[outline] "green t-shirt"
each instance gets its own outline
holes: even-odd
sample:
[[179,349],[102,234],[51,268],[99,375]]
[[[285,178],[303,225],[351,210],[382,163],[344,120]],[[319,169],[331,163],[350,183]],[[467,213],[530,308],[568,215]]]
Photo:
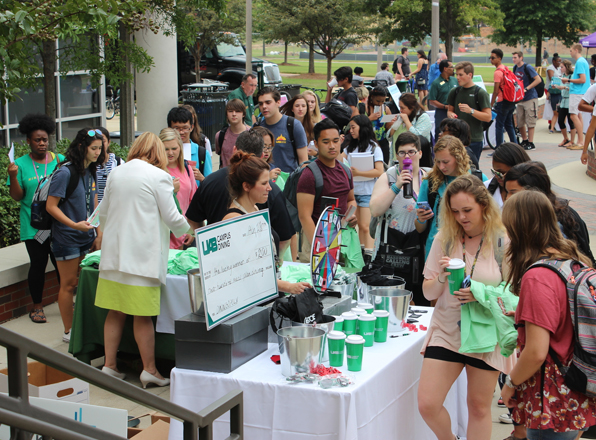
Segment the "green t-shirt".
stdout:
[[452,76],[447,80],[440,76],[432,83],[429,94],[428,100],[435,100],[447,106],[448,98],[449,93],[452,89],[458,86],[458,82],[456,78]]
[[454,111],[458,118],[468,123],[471,131],[471,142],[479,142],[483,141],[483,131],[482,122],[470,114],[461,112],[458,105],[460,103],[467,104],[476,111],[480,111],[486,108],[490,108],[490,99],[488,93],[481,88],[479,88],[478,99],[478,106],[476,103],[475,95],[476,84],[471,87],[461,89],[456,98],[456,93],[457,87],[449,92],[448,105],[454,106]]
[[[57,166],[58,163],[64,161],[64,156],[60,154],[56,155],[50,152],[53,161],[47,163],[47,172],[45,165],[33,161],[29,154],[15,160],[15,163],[18,167],[17,180],[24,192],[22,200],[20,202],[20,237],[21,241],[33,239],[38,230],[30,226],[31,214],[31,207],[33,196],[38,184],[38,180],[45,176],[49,176]],[[6,184],[10,186],[10,177]]]
[[255,109],[254,100],[252,96],[248,98],[240,86],[238,88],[232,91],[228,96],[228,101],[234,99],[240,99],[246,105],[245,112],[245,123],[250,126],[254,125],[253,124],[252,117],[254,115]]

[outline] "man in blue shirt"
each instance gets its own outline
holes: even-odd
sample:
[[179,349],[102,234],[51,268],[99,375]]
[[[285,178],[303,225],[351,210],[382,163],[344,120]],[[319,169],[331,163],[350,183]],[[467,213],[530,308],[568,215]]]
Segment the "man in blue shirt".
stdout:
[[436,63],[432,64],[429,69],[428,80],[428,84],[432,86],[432,83],[440,76],[441,72],[439,68],[440,62],[447,59],[447,57],[445,53],[442,52],[438,55]]
[[288,173],[293,171],[302,163],[308,160],[307,143],[308,145],[306,134],[302,125],[298,120],[293,118],[292,134],[288,130],[288,116],[282,115],[279,108],[281,97],[279,90],[273,87],[265,87],[257,93],[258,104],[264,119],[258,124],[268,129],[274,134],[274,147],[272,153],[274,166]]
[[572,46],[570,50],[571,55],[576,61],[573,74],[571,78],[562,78],[562,83],[569,83],[570,87],[569,92],[569,114],[575,126],[578,137],[576,144],[583,147],[584,142],[583,123],[582,117],[579,114],[579,105],[583,95],[587,92],[590,84],[589,79],[589,66],[586,60],[581,55],[582,45],[578,43]]
[[537,121],[538,105],[538,96],[535,87],[541,82],[541,78],[532,66],[524,63],[522,52],[513,52],[512,57],[514,64],[513,72],[519,79],[523,80],[525,95],[523,101],[517,104],[517,122],[518,128],[522,137],[522,142],[521,146],[526,150],[533,150],[536,148],[533,142],[535,126]]

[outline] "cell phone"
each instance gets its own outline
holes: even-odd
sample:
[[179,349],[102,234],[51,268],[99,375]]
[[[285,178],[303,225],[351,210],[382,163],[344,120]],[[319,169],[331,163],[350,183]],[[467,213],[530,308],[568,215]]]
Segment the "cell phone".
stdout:
[[469,275],[465,277],[461,284],[461,287],[459,288],[469,288],[471,285],[471,276]]
[[422,209],[428,211],[428,210],[432,211],[432,209],[429,203],[424,201],[420,201],[422,202],[417,202],[417,207],[418,209]]
[[377,113],[381,111],[381,106],[374,106],[374,113]]

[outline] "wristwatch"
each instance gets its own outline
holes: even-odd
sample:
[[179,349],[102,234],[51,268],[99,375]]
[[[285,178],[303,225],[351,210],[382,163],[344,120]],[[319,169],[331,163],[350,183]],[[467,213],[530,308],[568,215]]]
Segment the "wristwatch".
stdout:
[[514,384],[511,379],[510,375],[507,375],[505,379],[505,385],[511,388],[517,388],[517,385]]
[[475,111],[472,107],[470,114],[473,115]]

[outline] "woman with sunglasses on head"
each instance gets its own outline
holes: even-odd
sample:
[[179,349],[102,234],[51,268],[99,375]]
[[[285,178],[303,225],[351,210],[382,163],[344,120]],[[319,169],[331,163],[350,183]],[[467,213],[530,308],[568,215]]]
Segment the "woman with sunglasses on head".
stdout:
[[[99,227],[95,229],[87,220],[98,205],[95,177],[98,162],[102,163],[104,159],[103,140],[103,133],[97,129],[85,128],[79,131],[66,152],[66,162],[63,162],[51,181],[46,204],[46,210],[55,219],[52,223],[52,248],[60,275],[60,286],[58,303],[64,328],[63,342],[69,342],[73,313],[73,294],[77,285],[79,264],[87,253],[101,248],[102,234]],[[74,190],[67,195],[71,182],[75,182]]]
[[512,417],[515,422],[526,426],[528,440],[574,440],[580,437],[581,430],[596,424],[596,400],[566,387],[564,373],[556,367],[553,352],[562,364],[568,366],[574,352],[575,338],[566,286],[557,273],[545,267],[529,267],[540,259],[576,260],[590,266],[590,260],[579,251],[575,243],[563,237],[551,202],[542,192],[530,190],[521,192],[508,198],[503,209],[503,221],[510,239],[507,256],[511,264],[511,271],[507,278],[511,291],[520,298],[515,313],[515,319],[518,336],[517,340],[520,353],[517,363],[507,377],[501,393],[504,402],[512,411]]
[[[503,258],[507,242],[499,209],[483,184],[478,178],[468,173],[455,178],[446,189],[441,203],[440,220],[441,228],[434,240],[426,261],[423,286],[424,296],[429,300],[437,300],[422,351],[424,356],[418,392],[418,406],[421,415],[438,439],[453,440],[450,417],[444,406],[444,401],[449,390],[465,367],[467,378],[467,403],[468,415],[467,438],[471,440],[489,440],[491,436],[491,408],[494,391],[500,371],[508,373],[515,363],[515,356],[503,357],[497,338],[494,318],[480,313],[476,307],[476,300],[469,287],[462,286],[451,294],[449,283],[450,273],[446,271],[453,257],[464,261],[464,277],[485,286],[497,287],[507,278],[508,264]],[[482,316],[480,329],[465,317]],[[484,334],[475,333],[484,328]]]
[[308,154],[316,157],[317,153],[314,143],[314,124],[311,119],[311,114],[308,102],[306,96],[302,94],[298,94],[291,99],[280,108],[280,112],[284,115],[293,117],[301,123],[303,127],[307,137]]
[[59,163],[64,160],[64,156],[55,154],[48,151],[49,143],[49,136],[55,132],[56,122],[46,114],[28,114],[19,121],[19,131],[26,136],[26,141],[30,148],[30,153],[17,159],[8,166],[9,186],[9,194],[15,201],[20,202],[20,238],[25,244],[30,260],[30,265],[28,273],[28,285],[33,303],[33,307],[29,314],[30,319],[35,323],[46,323],[46,317],[44,313],[42,301],[48,256],[51,260],[53,265],[57,267],[55,259],[50,246],[51,238],[31,226],[31,206],[39,181],[52,173]]
[[496,148],[492,157],[492,166],[491,171],[494,177],[490,180],[484,181],[485,185],[499,207],[502,208],[505,197],[504,177],[511,168],[521,163],[528,162],[531,160],[526,151],[519,145],[515,143],[507,142],[509,143],[503,143]]
[[508,197],[519,192],[529,189],[535,189],[545,194],[553,206],[562,232],[565,238],[574,241],[582,253],[588,257],[594,263],[596,263],[590,247],[590,240],[588,230],[585,223],[577,212],[569,206],[569,201],[565,199],[560,198],[552,191],[550,178],[543,163],[535,161],[532,161],[516,165],[508,171],[504,178],[504,186],[507,192]]
[[172,176],[166,172],[168,161],[163,142],[153,133],[145,132],[135,140],[129,151],[126,164],[114,170],[109,178],[100,212],[101,224],[105,231],[95,303],[97,307],[108,310],[104,328],[105,363],[102,372],[124,380],[125,375],[119,372],[117,366],[117,354],[127,316],[133,316],[133,329],[143,366],[140,380],[143,388],[152,383],[158,386],[168,385],[170,381],[160,374],[155,365],[155,335],[152,317],[160,314],[160,286],[166,283],[168,249],[171,232],[177,237],[193,233],[184,216],[179,212],[173,197],[174,188]]
[[113,169],[122,164],[125,163],[124,159],[120,158],[110,151],[110,135],[108,130],[103,127],[99,127],[96,129],[102,132],[103,136],[104,161],[97,164],[96,174],[96,178],[98,198],[98,204],[102,199],[109,174]]
[[392,137],[394,142],[396,137],[402,132],[409,131],[417,135],[423,136],[430,141],[431,135],[432,124],[429,116],[424,109],[416,99],[415,95],[411,93],[403,93],[399,99],[399,107],[400,111],[398,120],[392,125],[388,135]]

